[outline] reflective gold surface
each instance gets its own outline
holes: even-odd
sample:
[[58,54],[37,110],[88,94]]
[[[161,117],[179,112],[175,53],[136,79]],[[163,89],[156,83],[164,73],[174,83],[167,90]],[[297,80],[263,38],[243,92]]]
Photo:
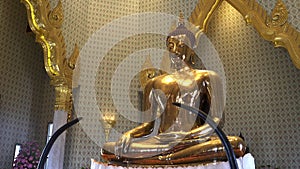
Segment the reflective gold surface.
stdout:
[[105,112],[107,113],[103,113],[101,118],[100,119],[101,122],[104,128],[105,134],[105,140],[108,141],[110,134],[111,129],[113,128],[116,123],[116,117],[114,113],[109,113]]
[[140,83],[142,88],[146,87],[145,86],[149,81],[149,80],[153,79],[153,78],[158,76],[164,73],[162,73],[162,72],[157,69],[153,68],[148,68],[143,70],[139,73],[140,77],[139,77],[140,79]]
[[[174,73],[161,75],[149,80],[145,87],[144,92],[143,110],[149,113],[149,122],[144,123],[123,134],[117,142],[111,142],[105,143],[102,152],[102,157],[107,160],[113,163],[126,164],[156,164],[160,165],[165,164],[187,164],[193,162],[199,163],[203,161],[210,160],[213,155],[215,159],[224,159],[225,153],[222,144],[219,139],[211,136],[215,130],[197,116],[188,110],[180,109],[171,103],[176,102],[195,107],[205,112],[218,124],[222,123],[222,116],[224,108],[224,99],[222,82],[220,78],[215,72],[207,70],[197,70],[192,68],[194,52],[192,48],[195,44],[195,36],[184,26],[184,22],[179,22],[178,26],[174,31],[170,33],[167,39],[167,47],[170,52],[171,67],[174,69]],[[238,157],[244,153],[244,142],[238,137],[230,137],[230,141],[234,148],[239,150]]]
[[[128,166],[141,165],[159,166],[164,165],[189,166],[214,162],[217,161],[226,161],[227,159],[224,148],[220,140],[216,136],[212,136],[208,141],[201,143],[196,144],[192,147],[184,150],[173,153],[170,151],[166,151],[166,155],[149,157],[149,158],[123,158],[118,157],[114,154],[104,149],[102,151],[102,156],[104,160],[108,161],[112,164],[119,165],[124,165]],[[244,141],[241,138],[228,136],[227,137],[231,144],[235,154],[238,157],[242,157],[246,149]],[[141,149],[141,147],[146,148],[147,144],[140,145],[133,143],[132,147],[137,147],[135,148]],[[173,149],[181,149],[183,145],[179,144]],[[107,145],[113,142],[106,144],[106,146],[112,147],[114,145]],[[160,146],[160,148],[166,148],[161,146]]]
[[195,8],[188,19],[188,21],[198,27],[198,32],[196,35],[197,38],[202,32],[206,32],[207,30],[208,25],[211,18],[214,13],[218,8],[223,1],[224,0],[199,0]]
[[67,59],[65,46],[66,47],[62,33],[61,28],[63,20],[63,16],[62,3],[59,1],[56,7],[52,10],[50,9],[50,5],[48,0],[20,0],[26,6],[29,25],[32,30],[36,36],[36,41],[39,42],[42,46],[44,54],[44,63],[46,71],[49,76],[51,80],[51,84],[55,87],[56,98],[55,109],[58,110],[62,110],[67,111],[70,117],[72,106],[72,76],[76,61],[79,54],[78,49],[76,45],[72,55]]
[[[278,0],[275,7],[272,12],[271,16],[268,15],[265,9],[254,0],[224,0],[230,4],[232,6],[244,17],[247,24],[252,25],[265,40],[270,41],[274,43],[275,47],[284,47],[289,53],[291,59],[294,65],[300,70],[300,32],[298,31],[292,26],[287,22],[288,12],[282,0]],[[198,27],[198,33],[196,34],[197,38],[202,32],[206,32],[209,21],[214,12],[218,9],[218,6],[224,1],[222,0],[199,0],[199,1],[191,15],[189,21]]]

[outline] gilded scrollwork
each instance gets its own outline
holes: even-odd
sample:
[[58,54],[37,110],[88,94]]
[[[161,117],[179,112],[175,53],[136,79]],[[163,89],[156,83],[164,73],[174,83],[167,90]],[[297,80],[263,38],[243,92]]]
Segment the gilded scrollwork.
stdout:
[[196,34],[196,38],[197,37],[202,33],[207,31],[208,24],[211,18],[211,17],[218,8],[223,0],[199,0],[193,11],[188,19],[188,21],[197,27],[198,31]]
[[49,21],[50,23],[57,28],[60,28],[62,25],[63,19],[63,15],[62,4],[60,0],[57,5],[53,10],[49,12],[49,17],[48,15]]
[[199,0],[196,6],[189,19],[190,22],[197,26],[198,30],[196,35],[198,36],[202,33],[207,31],[207,27],[210,19],[213,14],[218,8],[219,5],[224,1],[228,2],[234,8],[244,17],[247,24],[252,25],[265,40],[270,41],[274,43],[275,47],[284,47],[289,53],[291,59],[295,66],[300,70],[300,33],[292,26],[287,22],[288,18],[288,12],[282,0],[278,0],[275,7],[269,17],[265,9],[254,0]]
[[279,0],[276,4],[276,5],[271,14],[271,17],[267,19],[267,25],[270,27],[278,27],[282,26],[287,23],[288,17],[288,12],[285,5],[284,4],[281,0]]
[[56,98],[55,109],[58,110],[64,110],[70,114],[72,106],[72,77],[75,64],[79,54],[78,48],[76,45],[72,55],[68,59],[66,56],[66,47],[63,35],[61,29],[62,24],[63,20],[63,13],[62,4],[60,0],[56,7],[51,11],[49,0],[20,0],[26,6],[29,25],[36,37],[36,41],[41,44],[44,54],[44,63],[46,71],[49,76],[51,80],[51,84],[55,87]]

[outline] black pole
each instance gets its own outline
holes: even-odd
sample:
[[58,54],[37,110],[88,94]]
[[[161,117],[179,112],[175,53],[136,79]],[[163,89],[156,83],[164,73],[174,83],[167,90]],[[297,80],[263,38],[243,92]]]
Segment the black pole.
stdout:
[[230,166],[231,169],[238,169],[238,166],[236,161],[236,157],[233,150],[231,145],[228,139],[223,131],[218,126],[210,117],[208,117],[206,113],[202,111],[186,105],[184,105],[180,103],[173,103],[174,105],[182,108],[192,112],[196,114],[203,120],[207,122],[215,131],[224,146],[226,153]]
[[67,129],[72,126],[79,122],[82,118],[83,117],[78,117],[80,118],[77,118],[67,123],[61,127],[53,134],[48,142],[44,148],[41,156],[39,161],[37,169],[43,169],[44,167],[44,165],[47,159],[47,157],[54,143],[59,136],[60,135]]

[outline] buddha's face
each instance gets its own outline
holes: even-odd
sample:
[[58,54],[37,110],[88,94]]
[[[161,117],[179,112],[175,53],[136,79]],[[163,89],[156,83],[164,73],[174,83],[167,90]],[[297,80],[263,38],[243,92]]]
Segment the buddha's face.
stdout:
[[168,37],[167,41],[167,45],[166,43],[168,49],[171,54],[170,55],[171,62],[174,67],[175,65],[175,68],[180,68],[184,65],[182,64],[190,64],[190,54],[189,50],[192,50],[187,46],[189,45],[186,45],[188,42],[185,35],[179,35],[177,36],[172,36]]
[[187,45],[185,44],[184,40],[185,36],[183,35],[179,35],[177,36],[170,36],[167,40],[167,44],[168,50],[172,53],[173,53],[179,57],[182,57],[186,52]]

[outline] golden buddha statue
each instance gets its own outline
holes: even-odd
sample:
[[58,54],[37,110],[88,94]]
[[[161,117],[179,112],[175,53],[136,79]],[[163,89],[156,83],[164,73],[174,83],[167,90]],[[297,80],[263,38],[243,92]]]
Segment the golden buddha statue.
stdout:
[[[197,70],[192,68],[195,55],[197,54],[192,50],[195,45],[195,35],[187,29],[182,18],[175,31],[171,32],[167,38],[166,44],[170,53],[171,67],[175,69],[174,73],[161,75],[149,80],[144,89],[144,110],[149,112],[152,120],[144,123],[123,134],[117,142],[111,142],[105,143],[102,149],[102,158],[114,164],[124,165],[128,164],[147,165],[187,164],[221,160],[226,160],[226,154],[222,144],[218,137],[214,135],[214,129],[212,128],[195,114],[183,109],[179,108],[172,104],[176,102],[197,108],[208,114],[217,124],[222,125],[224,121],[222,117],[224,106],[223,88],[221,79],[215,72],[207,70]],[[245,144],[241,138],[234,136],[228,136],[228,139],[232,146],[237,157],[242,156],[245,151]]]

